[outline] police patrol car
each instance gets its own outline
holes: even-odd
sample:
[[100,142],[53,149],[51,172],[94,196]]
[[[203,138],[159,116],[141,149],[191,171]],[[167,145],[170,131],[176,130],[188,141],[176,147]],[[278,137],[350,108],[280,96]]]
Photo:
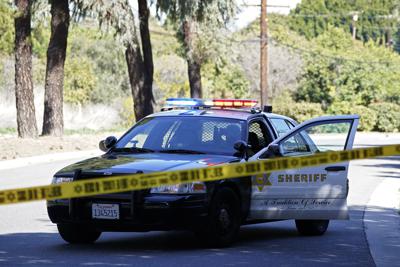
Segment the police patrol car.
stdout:
[[[55,223],[62,238],[69,243],[88,243],[96,241],[103,231],[141,231],[183,229],[192,230],[202,239],[215,246],[226,246],[234,241],[241,225],[281,220],[294,219],[299,233],[306,235],[322,235],[328,229],[329,219],[348,219],[347,203],[348,185],[347,175],[349,164],[345,162],[269,173],[253,177],[242,177],[205,183],[199,182],[158,187],[147,190],[100,195],[73,199],[52,200],[47,202],[49,218]],[[254,107],[258,102],[251,100],[213,100],[185,99],[168,99],[162,112],[150,115],[138,122],[119,139],[110,136],[98,144],[105,154],[101,156],[82,161],[64,168],[56,173],[52,183],[61,183],[98,177],[106,178],[115,175],[185,169],[240,162],[261,160],[277,157],[308,155],[330,150],[347,150],[352,148],[359,119],[358,115],[320,117],[298,125],[293,119],[269,112],[267,106],[263,111]]]

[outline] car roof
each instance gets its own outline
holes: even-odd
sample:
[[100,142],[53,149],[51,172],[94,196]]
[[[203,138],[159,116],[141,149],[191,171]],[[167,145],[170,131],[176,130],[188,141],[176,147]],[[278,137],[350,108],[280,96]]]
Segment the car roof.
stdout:
[[275,118],[284,119],[297,123],[292,119],[285,116],[273,113],[257,112],[251,112],[250,110],[242,109],[209,109],[176,109],[164,111],[152,114],[147,117],[153,117],[176,116],[188,116],[199,117],[197,116],[206,117],[210,117],[229,118],[243,120],[248,120],[254,117],[259,117],[257,116],[263,115],[269,118]]

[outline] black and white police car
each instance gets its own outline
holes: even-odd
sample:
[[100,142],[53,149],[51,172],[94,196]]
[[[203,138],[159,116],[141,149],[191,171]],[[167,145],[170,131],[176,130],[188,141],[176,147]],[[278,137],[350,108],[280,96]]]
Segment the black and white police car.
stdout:
[[[274,172],[252,177],[242,177],[205,183],[199,182],[158,187],[144,190],[70,199],[51,200],[47,202],[48,214],[52,222],[56,223],[61,237],[69,243],[88,243],[96,241],[103,231],[140,231],[185,229],[194,231],[198,237],[214,246],[225,246],[231,244],[236,238],[241,225],[291,219],[295,220],[299,233],[306,235],[322,235],[328,229],[329,219],[348,219],[347,201],[348,187],[347,177],[349,162],[344,162],[313,167]],[[290,118],[253,108],[258,102],[251,100],[227,100],[221,99],[206,101],[195,99],[168,99],[166,108],[139,121],[120,138],[110,137],[100,142],[100,148],[105,151],[104,155],[79,162],[62,169],[55,174],[52,183],[60,183],[102,177],[106,178],[115,175],[186,169],[238,162],[261,160],[273,157],[286,157],[315,154],[322,151],[351,149],[359,119],[358,115],[320,117],[299,124]]]

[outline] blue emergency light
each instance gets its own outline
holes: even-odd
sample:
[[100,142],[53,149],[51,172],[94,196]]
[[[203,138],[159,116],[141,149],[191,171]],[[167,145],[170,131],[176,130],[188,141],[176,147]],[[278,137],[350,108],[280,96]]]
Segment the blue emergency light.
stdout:
[[198,107],[205,106],[204,103],[205,102],[201,99],[189,98],[170,98],[166,99],[166,105],[169,106],[173,106],[190,107]]

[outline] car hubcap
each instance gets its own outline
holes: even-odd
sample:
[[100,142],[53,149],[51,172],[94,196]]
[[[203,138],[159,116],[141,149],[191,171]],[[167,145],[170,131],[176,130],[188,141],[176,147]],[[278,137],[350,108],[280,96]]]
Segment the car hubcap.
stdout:
[[222,208],[220,211],[219,215],[219,219],[221,227],[224,232],[228,231],[231,223],[231,219],[228,210],[226,208]]

